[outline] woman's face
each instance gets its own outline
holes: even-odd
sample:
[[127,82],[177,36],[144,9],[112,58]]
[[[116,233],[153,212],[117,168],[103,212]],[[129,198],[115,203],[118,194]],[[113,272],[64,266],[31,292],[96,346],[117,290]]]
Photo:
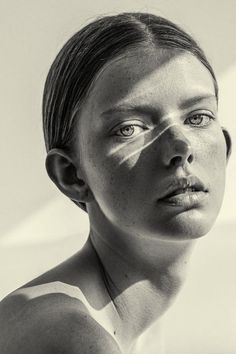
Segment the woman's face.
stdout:
[[104,68],[95,81],[84,106],[78,125],[76,148],[86,181],[95,199],[87,206],[90,214],[102,215],[102,220],[126,232],[142,236],[169,239],[182,239],[199,237],[208,232],[216,218],[220,208],[224,191],[226,159],[226,145],[217,114],[217,105],[213,80],[209,72],[199,60],[189,53],[170,50],[149,51],[140,49],[112,61]]

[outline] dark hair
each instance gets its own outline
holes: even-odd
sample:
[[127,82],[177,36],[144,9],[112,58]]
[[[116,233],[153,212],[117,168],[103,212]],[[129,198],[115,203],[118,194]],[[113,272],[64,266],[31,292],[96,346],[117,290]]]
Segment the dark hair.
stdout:
[[57,56],[50,69],[47,78],[44,90],[43,101],[43,123],[45,142],[47,151],[53,148],[61,148],[70,150],[77,113],[79,113],[90,87],[96,76],[103,66],[112,59],[130,49],[139,47],[180,49],[191,53],[200,60],[210,72],[214,81],[216,96],[218,99],[218,85],[212,68],[205,56],[205,54],[192,37],[184,31],[178,26],[168,20],[161,17],[146,13],[123,13],[118,15],[102,17],[87,25],[69,39]]

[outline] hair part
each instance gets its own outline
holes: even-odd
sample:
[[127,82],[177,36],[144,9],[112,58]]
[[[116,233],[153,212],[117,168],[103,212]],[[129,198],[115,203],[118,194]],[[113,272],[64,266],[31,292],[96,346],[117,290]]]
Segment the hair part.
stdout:
[[[178,26],[167,19],[152,14],[144,13],[123,13],[118,15],[102,17],[94,21],[83,28],[71,37],[63,47],[52,64],[47,77],[44,89],[43,98],[43,126],[46,149],[48,151],[54,148],[59,148],[71,153],[73,149],[73,141],[75,137],[76,123],[85,100],[93,83],[97,76],[105,66],[110,61],[124,54],[128,51],[139,48],[160,49],[177,49],[188,52],[192,54],[201,61],[203,65],[207,68],[212,76],[215,88],[215,93],[218,101],[218,84],[213,70],[204,53],[193,38]],[[82,202],[76,202],[76,204],[86,211],[86,204]]]
[[202,63],[209,71],[212,76],[214,82],[216,98],[218,99],[218,85],[214,72],[203,51],[192,37],[175,24],[164,18],[152,14],[144,13],[123,13],[118,15],[102,17],[89,24],[73,35],[63,47],[52,64],[46,80],[43,97],[43,126],[45,142],[47,151],[56,148],[60,148],[70,151],[74,135],[76,120],[87,96],[90,88],[97,75],[104,66],[111,60],[127,51],[140,47],[153,48],[178,49],[189,52],[199,59]]

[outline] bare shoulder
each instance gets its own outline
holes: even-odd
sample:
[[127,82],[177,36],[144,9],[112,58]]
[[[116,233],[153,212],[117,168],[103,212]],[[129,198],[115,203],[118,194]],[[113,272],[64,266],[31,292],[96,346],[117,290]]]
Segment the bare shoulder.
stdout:
[[41,354],[65,353],[78,354],[80,353],[121,354],[117,344],[110,334],[96,321],[91,316],[85,304],[73,292],[77,289],[71,289],[56,282],[53,284],[45,284],[25,289],[20,289],[6,297],[0,304],[0,354],[26,354],[30,353]]

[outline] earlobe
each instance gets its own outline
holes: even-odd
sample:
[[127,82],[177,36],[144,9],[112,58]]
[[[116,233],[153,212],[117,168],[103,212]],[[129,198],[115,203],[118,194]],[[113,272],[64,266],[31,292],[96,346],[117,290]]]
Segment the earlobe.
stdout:
[[229,133],[228,130],[223,127],[222,128],[222,129],[224,136],[226,144],[227,150],[226,149],[227,160],[228,160],[231,154],[232,150],[232,141]]
[[63,193],[77,204],[81,203],[86,203],[92,200],[92,194],[87,183],[83,179],[79,177],[78,169],[73,162],[71,158],[66,152],[61,149],[51,149],[48,154],[45,163],[47,172],[49,176],[52,180]]

